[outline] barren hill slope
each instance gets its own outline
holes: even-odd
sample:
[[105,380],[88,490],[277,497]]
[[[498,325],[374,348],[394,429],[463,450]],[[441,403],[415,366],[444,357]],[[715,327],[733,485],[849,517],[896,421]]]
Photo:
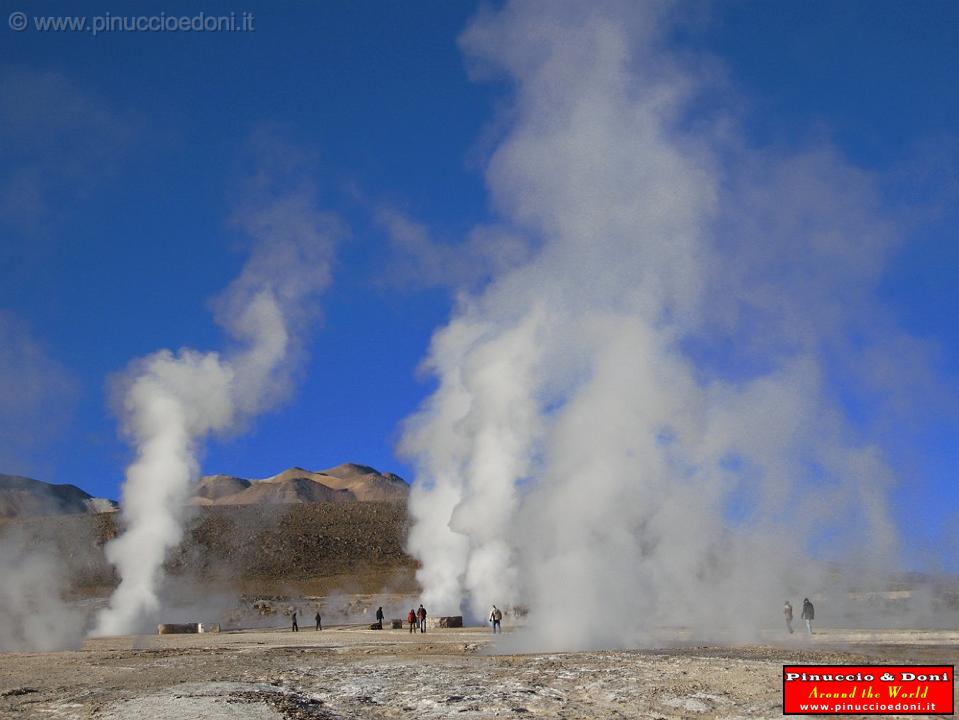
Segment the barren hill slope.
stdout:
[[0,517],[11,518],[33,516],[47,516],[96,512],[106,508],[101,500],[98,505],[97,499],[75,486],[70,484],[52,484],[26,477],[0,474]]

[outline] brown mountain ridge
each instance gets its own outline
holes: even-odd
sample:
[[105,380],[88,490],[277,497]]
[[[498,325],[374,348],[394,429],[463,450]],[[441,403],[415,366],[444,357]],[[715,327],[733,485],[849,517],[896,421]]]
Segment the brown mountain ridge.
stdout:
[[76,486],[69,484],[52,484],[21,476],[0,474],[0,518],[7,518],[53,516],[68,514],[94,513],[114,509],[110,501],[93,497]]
[[231,505],[286,504],[328,502],[381,502],[404,501],[409,494],[409,485],[400,477],[392,473],[381,473],[371,467],[353,463],[346,463],[325,470],[313,471],[298,467],[288,469],[274,476],[262,479],[249,479],[224,475],[214,475],[201,478],[191,502],[196,505]]
[[[199,506],[238,506],[370,502],[404,502],[409,494],[409,485],[402,478],[392,473],[382,473],[369,466],[353,463],[345,463],[329,469],[314,471],[293,467],[269,478],[251,479],[227,475],[202,476],[189,503]],[[94,498],[76,486],[65,484],[57,485],[25,477],[0,474],[0,519],[8,519],[108,512],[116,509],[116,503],[102,498]]]

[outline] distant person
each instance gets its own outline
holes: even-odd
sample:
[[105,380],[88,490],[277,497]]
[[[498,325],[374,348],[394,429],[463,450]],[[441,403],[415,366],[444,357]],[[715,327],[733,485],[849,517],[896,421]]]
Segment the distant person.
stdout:
[[384,615],[383,610],[381,605],[376,612],[376,619],[380,630],[383,626]]
[[793,609],[790,602],[787,600],[785,602],[783,610],[786,624],[789,633],[793,634],[792,622],[793,618]]
[[803,603],[803,607],[801,617],[805,622],[808,634],[811,636],[813,633],[811,624],[814,619],[815,610],[813,605],[808,598],[804,598]]
[[414,628],[417,624],[417,615],[415,610],[411,609],[408,614],[407,619],[409,626],[409,631],[411,634],[414,632]]
[[321,616],[319,612],[317,612],[315,616],[316,630],[318,631],[322,630]]
[[490,612],[489,621],[492,623],[493,633],[501,632],[501,628],[502,612],[494,605],[493,605]]
[[297,612],[295,610],[292,614],[292,632],[298,632],[297,616]]
[[421,633],[426,633],[426,625],[427,611],[421,603],[417,611],[417,617],[419,621],[419,628]]

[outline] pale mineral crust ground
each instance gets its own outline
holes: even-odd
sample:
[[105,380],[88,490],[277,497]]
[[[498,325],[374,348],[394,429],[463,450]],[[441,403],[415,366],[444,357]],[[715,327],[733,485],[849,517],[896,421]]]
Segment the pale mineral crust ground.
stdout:
[[97,718],[103,720],[333,719],[542,717],[547,718],[782,718],[782,664],[787,663],[955,663],[959,632],[822,630],[814,638],[769,636],[769,645],[686,645],[669,649],[509,655],[496,654],[494,639],[487,629],[439,630],[410,635],[406,629],[377,631],[340,626],[317,632],[309,628],[300,632],[251,630],[207,635],[134,636],[88,640],[79,651],[48,653],[10,653],[0,655],[0,718]]

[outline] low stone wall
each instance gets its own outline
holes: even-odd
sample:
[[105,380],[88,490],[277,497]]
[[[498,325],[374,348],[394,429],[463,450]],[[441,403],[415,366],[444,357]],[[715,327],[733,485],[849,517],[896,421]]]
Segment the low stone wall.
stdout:
[[437,617],[427,617],[427,628],[463,628],[463,616],[439,616]]
[[199,623],[181,623],[179,624],[159,624],[157,627],[157,633],[161,635],[166,634],[193,634],[199,632]]

